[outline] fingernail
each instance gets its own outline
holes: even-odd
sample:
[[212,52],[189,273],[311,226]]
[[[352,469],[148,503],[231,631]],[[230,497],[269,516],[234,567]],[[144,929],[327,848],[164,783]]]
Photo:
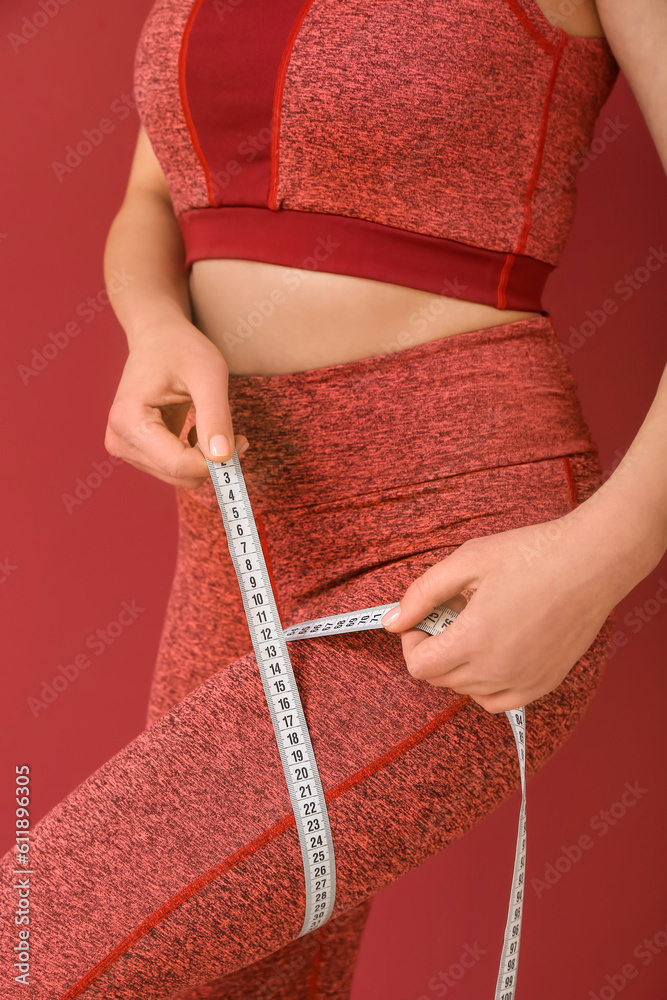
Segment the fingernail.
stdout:
[[225,435],[215,435],[210,439],[209,448],[212,455],[219,457],[229,456],[231,451],[228,439]]
[[400,608],[394,608],[385,613],[385,614],[381,619],[381,623],[385,626],[390,624],[398,618],[400,614]]
[[244,443],[238,451],[238,455],[242,455],[248,450],[249,446],[249,442]]

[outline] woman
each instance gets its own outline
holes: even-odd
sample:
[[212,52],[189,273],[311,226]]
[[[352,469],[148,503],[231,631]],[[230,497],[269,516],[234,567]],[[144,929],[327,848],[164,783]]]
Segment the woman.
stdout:
[[[135,91],[142,122],[126,196],[109,232],[104,270],[125,266],[135,279],[111,301],[128,338],[129,356],[109,415],[108,452],[177,487],[180,550],[153,682],[147,729],[49,814],[35,829],[36,905],[43,916],[33,982],[40,998],[349,997],[359,942],[373,893],[440,850],[503,801],[518,784],[513,742],[503,711],[526,704],[527,772],[534,773],[567,737],[597,690],[616,604],[656,566],[667,548],[665,434],[667,374],[631,449],[603,486],[597,453],[540,294],[566,239],[575,200],[569,173],[622,64],[667,165],[665,113],[658,100],[665,10],[656,0],[627,7],[611,0],[563,5],[562,0],[461,0],[457,3],[287,2],[158,0],[148,16],[137,51]],[[304,898],[302,862],[288,796],[206,460],[229,459],[234,445],[246,452],[243,467],[284,623],[400,600],[400,615],[379,631],[294,643],[290,651],[328,803],[338,874],[335,913],[321,929],[299,938]],[[461,612],[457,628],[429,637],[412,626],[443,601]]]

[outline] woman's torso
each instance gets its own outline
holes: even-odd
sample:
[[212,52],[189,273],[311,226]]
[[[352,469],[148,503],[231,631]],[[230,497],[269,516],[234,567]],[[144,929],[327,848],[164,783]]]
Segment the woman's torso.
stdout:
[[[535,312],[496,308],[491,305],[356,276],[295,268],[244,259],[212,258],[194,261],[189,278],[194,324],[219,348],[232,374],[281,374],[338,364],[477,329],[485,328],[540,314]],[[598,38],[603,32],[593,0],[580,0],[567,6],[569,14],[565,18],[562,0],[535,0],[546,16],[569,34]]]

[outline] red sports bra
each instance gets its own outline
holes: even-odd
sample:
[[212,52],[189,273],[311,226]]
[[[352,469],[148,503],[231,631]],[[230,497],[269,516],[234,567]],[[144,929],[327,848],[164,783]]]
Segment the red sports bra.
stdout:
[[186,268],[199,258],[241,258],[365,277],[505,308],[540,311],[543,285],[558,262],[574,215],[576,166],[591,142],[594,124],[620,70],[606,39],[571,36],[550,23],[534,0],[193,0],[156,0],[146,19],[136,48],[134,89],[139,115],[164,172],[186,248]]

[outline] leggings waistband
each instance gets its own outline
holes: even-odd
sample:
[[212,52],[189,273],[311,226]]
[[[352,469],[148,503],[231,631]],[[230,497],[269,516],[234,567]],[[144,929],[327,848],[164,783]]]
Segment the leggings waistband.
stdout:
[[[539,316],[417,344],[394,352],[295,373],[229,376],[228,395],[235,433],[244,433],[252,446],[243,458],[244,475],[260,510],[322,501],[480,470],[597,450],[577,397],[574,379],[563,355],[549,316]],[[195,420],[191,409],[182,437]],[[208,490],[214,496],[209,483],[195,493]]]

